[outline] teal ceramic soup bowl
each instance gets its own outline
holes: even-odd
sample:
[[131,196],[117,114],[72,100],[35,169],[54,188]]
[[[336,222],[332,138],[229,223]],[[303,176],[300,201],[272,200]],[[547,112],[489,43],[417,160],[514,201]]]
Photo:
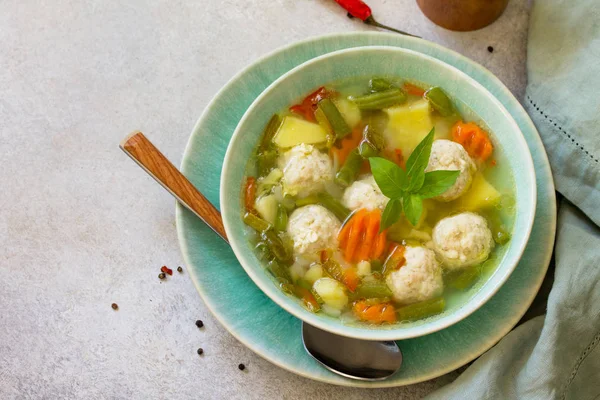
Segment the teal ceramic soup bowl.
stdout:
[[[366,340],[397,340],[420,336],[446,328],[468,316],[490,299],[507,279],[518,263],[529,237],[534,219],[536,202],[536,180],[531,154],[517,124],[498,100],[481,85],[457,69],[436,59],[414,51],[399,48],[382,46],[354,48],[330,53],[311,60],[293,69],[271,84],[250,106],[238,125],[228,146],[223,166],[220,187],[220,205],[225,228],[232,248],[241,265],[259,288],[277,304],[304,322],[336,334]],[[321,313],[313,313],[304,308],[299,300],[282,292],[256,256],[249,241],[249,229],[242,221],[243,208],[242,187],[248,163],[267,123],[273,114],[289,106],[317,87],[349,77],[397,76],[410,81],[418,81],[443,88],[451,97],[462,115],[475,114],[493,133],[494,144],[501,154],[499,162],[509,163],[514,176],[516,211],[511,243],[499,257],[498,265],[489,277],[462,294],[457,301],[449,302],[444,312],[426,319],[394,325],[372,326],[349,324]]]

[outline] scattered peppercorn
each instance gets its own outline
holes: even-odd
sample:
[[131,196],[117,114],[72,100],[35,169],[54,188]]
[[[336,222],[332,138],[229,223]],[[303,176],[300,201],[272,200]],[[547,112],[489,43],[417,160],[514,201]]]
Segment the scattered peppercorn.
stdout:
[[112,304],[111,306],[113,310],[118,310],[118,305],[116,303],[112,303]]
[[245,369],[245,365],[244,364],[240,364],[239,363],[238,368],[243,371]]
[[487,48],[488,52],[492,53],[494,50],[495,49],[491,46],[488,46]]
[[183,270],[181,266],[179,266],[178,265],[177,270],[180,274],[181,272],[182,274]]
[[158,275],[159,279],[161,279],[162,280],[166,278],[166,276],[164,272],[162,272]]
[[202,355],[203,354],[203,350],[202,348],[198,348],[197,353],[198,355]]
[[165,266],[162,266],[161,269],[162,272],[165,273],[170,274],[168,275],[173,275],[173,273],[172,269],[169,268]]
[[195,323],[198,328],[202,328],[204,326],[203,321],[199,320],[198,319]]

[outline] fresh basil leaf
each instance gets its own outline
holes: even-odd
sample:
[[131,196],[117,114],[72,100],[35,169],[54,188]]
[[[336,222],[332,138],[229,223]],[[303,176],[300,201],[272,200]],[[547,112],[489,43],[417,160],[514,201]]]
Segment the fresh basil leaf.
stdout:
[[424,171],[428,164],[434,137],[435,128],[432,128],[428,134],[417,146],[411,154],[406,163],[406,174],[408,182],[407,190],[411,192],[416,192],[422,187],[424,179]]
[[397,165],[390,161],[380,157],[370,157],[369,161],[374,178],[382,193],[389,198],[400,198],[405,190],[406,184],[406,173]]
[[391,199],[388,203],[382,215],[380,227],[380,232],[387,228],[399,220],[401,216],[402,210],[402,205],[399,199]]
[[403,198],[403,204],[405,216],[412,225],[416,226],[421,216],[423,207],[422,199],[419,195],[411,193],[406,192]]
[[460,174],[460,171],[440,170],[425,173],[423,185],[417,193],[419,195],[423,198],[431,198],[442,194],[454,184]]

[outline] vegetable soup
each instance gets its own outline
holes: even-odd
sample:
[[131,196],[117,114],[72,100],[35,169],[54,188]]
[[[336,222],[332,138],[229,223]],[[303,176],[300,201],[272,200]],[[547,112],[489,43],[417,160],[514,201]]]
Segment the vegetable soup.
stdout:
[[342,319],[348,323],[380,325],[419,320],[443,312],[455,298],[480,285],[492,274],[510,240],[514,216],[514,191],[512,173],[500,150],[495,147],[492,132],[471,112],[466,112],[439,87],[387,77],[374,77],[337,82],[321,87],[271,118],[248,165],[244,188],[244,221],[250,228],[249,242],[277,285],[290,296],[295,296],[308,310]]

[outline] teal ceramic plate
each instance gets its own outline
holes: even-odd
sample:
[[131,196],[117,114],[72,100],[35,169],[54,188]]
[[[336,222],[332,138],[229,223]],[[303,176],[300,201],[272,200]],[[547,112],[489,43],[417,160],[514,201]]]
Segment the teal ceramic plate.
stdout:
[[263,357],[281,367],[306,377],[339,385],[369,387],[386,387],[410,384],[434,378],[462,366],[485,352],[513,328],[532,302],[546,272],[554,242],[556,210],[554,187],[546,154],[538,134],[528,115],[504,85],[485,68],[456,53],[425,40],[383,33],[350,33],[308,39],[277,51],[259,60],[235,76],[217,95],[206,109],[195,126],[184,154],[181,170],[214,204],[218,204],[220,172],[228,142],[244,112],[259,94],[276,79],[294,67],[317,56],[345,48],[379,45],[395,46],[414,50],[436,58],[461,70],[487,88],[509,111],[523,132],[534,160],[537,178],[537,204],[535,221],[528,245],[518,266],[502,288],[483,306],[467,318],[448,328],[432,334],[399,342],[405,358],[401,371],[385,381],[375,382],[354,381],[334,374],[323,368],[304,351],[300,335],[300,321],[271,301],[248,277],[229,247],[194,215],[178,205],[176,218],[181,249],[191,277],[206,304],[216,317],[238,340]]

